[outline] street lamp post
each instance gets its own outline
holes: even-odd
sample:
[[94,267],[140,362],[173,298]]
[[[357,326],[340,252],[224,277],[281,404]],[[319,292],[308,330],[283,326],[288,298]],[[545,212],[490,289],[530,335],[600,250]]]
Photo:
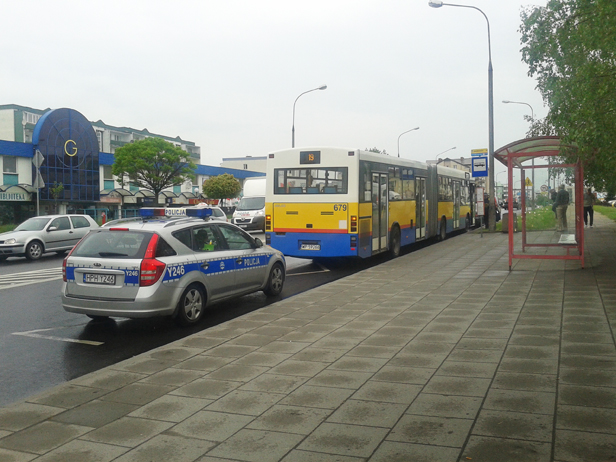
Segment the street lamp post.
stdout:
[[398,157],[400,157],[400,151],[399,147],[400,137],[405,134],[419,129],[419,127],[415,127],[415,128],[408,130],[400,134],[398,138]]
[[298,99],[303,95],[310,92],[318,90],[323,90],[327,89],[327,85],[322,85],[322,86],[306,91],[300,94],[296,99],[293,105],[293,114],[292,135],[292,147],[296,146],[295,145],[295,128],[294,124],[295,116],[295,107]]
[[435,156],[435,160],[437,160],[438,157],[443,154],[452,150],[455,150],[456,148],[457,147],[454,147],[450,148],[440,153]]
[[[531,174],[533,179],[531,180],[533,185],[531,189],[532,207],[535,208],[535,178],[534,174],[535,172],[534,167],[535,161],[534,163],[534,156],[532,159],[532,170]],[[534,122],[534,111],[531,105],[527,103],[523,102],[512,101],[506,100],[501,101],[506,104],[512,103],[513,104],[520,104],[525,105],[529,107],[531,111],[531,129]]]
[[441,0],[429,0],[429,6],[435,8],[439,8],[443,6],[449,6],[467,8],[473,9],[479,11],[484,17],[487,23],[489,60],[488,67],[488,82],[489,126],[489,164],[488,171],[489,193],[489,227],[490,231],[494,231],[496,226],[496,212],[494,203],[495,199],[494,170],[494,128],[493,105],[493,70],[491,56],[490,24],[488,18],[482,10],[474,6],[445,3]]

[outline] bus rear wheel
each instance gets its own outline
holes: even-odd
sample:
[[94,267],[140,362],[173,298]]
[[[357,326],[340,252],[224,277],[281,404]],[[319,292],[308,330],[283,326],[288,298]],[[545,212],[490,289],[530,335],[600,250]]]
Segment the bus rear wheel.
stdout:
[[446,232],[446,219],[443,217],[441,220],[440,224],[439,233],[439,241],[444,241],[446,238],[447,237]]
[[392,258],[397,258],[400,254],[401,244],[400,229],[396,226],[391,230],[390,237],[390,246],[389,251]]

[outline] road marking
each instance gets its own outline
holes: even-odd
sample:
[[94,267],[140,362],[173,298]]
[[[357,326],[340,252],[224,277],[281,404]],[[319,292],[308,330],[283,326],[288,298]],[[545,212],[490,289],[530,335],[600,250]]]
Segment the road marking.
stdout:
[[16,335],[35,338],[67,342],[70,343],[77,343],[95,346],[99,346],[104,344],[104,342],[100,342],[85,340],[80,340],[40,334],[37,332],[41,332],[50,331],[57,328],[48,328],[46,329],[40,329],[31,331],[23,332],[16,332],[11,335]]
[[13,274],[7,275],[0,275],[0,290],[10,288],[55,280],[62,278],[62,267],[55,267],[57,268],[44,269]]

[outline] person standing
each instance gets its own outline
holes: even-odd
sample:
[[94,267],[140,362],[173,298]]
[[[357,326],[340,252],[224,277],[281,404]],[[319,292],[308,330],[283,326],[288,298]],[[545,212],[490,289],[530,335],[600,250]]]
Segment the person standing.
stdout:
[[593,227],[593,223],[594,213],[593,205],[595,201],[595,196],[592,192],[591,188],[588,188],[584,194],[583,198],[584,212],[584,221],[585,227],[588,226],[589,222],[588,218],[590,217],[590,227]]
[[569,194],[566,190],[564,184],[560,184],[555,203],[556,204],[557,226],[557,231],[562,232],[567,232],[567,218],[566,214],[570,199]]

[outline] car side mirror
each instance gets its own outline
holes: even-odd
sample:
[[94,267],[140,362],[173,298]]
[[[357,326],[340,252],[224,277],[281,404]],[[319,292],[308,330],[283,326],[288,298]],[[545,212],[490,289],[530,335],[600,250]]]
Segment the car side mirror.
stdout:
[[55,231],[58,229],[57,227],[53,226],[49,227],[47,230],[48,232]]
[[263,247],[264,245],[260,238],[255,238],[255,243],[257,248]]

